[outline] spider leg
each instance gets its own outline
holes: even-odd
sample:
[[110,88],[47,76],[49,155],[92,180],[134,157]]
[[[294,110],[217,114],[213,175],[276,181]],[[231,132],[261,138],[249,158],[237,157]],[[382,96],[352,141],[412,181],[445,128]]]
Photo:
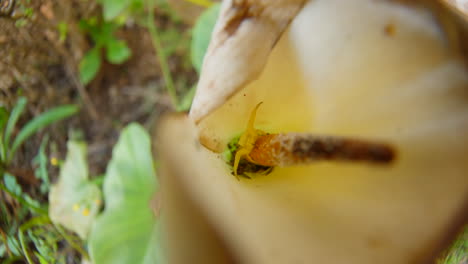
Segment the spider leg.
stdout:
[[234,175],[235,175],[237,179],[239,179],[237,173],[238,168],[239,164],[240,161],[242,157],[248,155],[250,152],[250,150],[245,148],[241,148],[236,152],[233,169],[234,171]]

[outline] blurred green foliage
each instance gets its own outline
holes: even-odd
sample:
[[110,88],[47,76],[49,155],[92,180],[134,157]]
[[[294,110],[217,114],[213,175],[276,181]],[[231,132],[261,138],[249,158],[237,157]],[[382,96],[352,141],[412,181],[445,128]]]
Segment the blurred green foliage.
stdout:
[[146,0],[98,0],[98,2],[102,5],[103,9],[103,14],[104,18],[106,21],[110,21],[116,18],[123,13],[128,12],[132,12],[139,11],[143,9],[145,3],[143,2]]
[[111,64],[121,64],[131,57],[131,51],[123,40],[117,39],[115,36],[115,32],[121,24],[113,21],[103,21],[94,16],[88,19],[82,19],[80,22],[80,28],[90,36],[94,45],[84,56],[80,62],[79,66],[80,80],[85,85],[95,78],[102,63],[101,60],[103,48],[105,50],[105,57]]
[[[73,115],[78,111],[78,107],[74,105],[64,105],[48,110],[29,121],[21,128],[17,129],[16,126],[27,105],[27,98],[20,97],[10,112],[4,107],[0,107],[0,189],[21,206],[13,210],[5,203],[0,204],[0,259],[8,263],[21,259],[25,259],[30,263],[34,262],[27,246],[32,243],[37,250],[33,255],[42,263],[54,263],[64,257],[57,249],[61,237],[53,226],[51,226],[47,216],[47,205],[41,203],[23,190],[16,177],[9,169],[17,151],[26,140],[40,130],[53,123]],[[44,175],[35,175],[43,181],[41,188],[45,192],[49,186],[48,178]],[[47,140],[43,140],[40,150],[44,151]],[[39,163],[43,163],[45,159],[41,159]]]
[[53,185],[49,193],[49,216],[54,224],[60,224],[78,234],[82,239],[86,239],[92,224],[97,215],[102,204],[101,192],[97,184],[93,183],[89,179],[88,167],[86,159],[86,146],[84,143],[75,141],[68,141],[68,152],[64,163],[61,168],[59,178],[56,184]]
[[444,256],[437,261],[437,264],[467,264],[468,262],[468,227],[467,225],[459,235],[457,239],[452,245],[450,249],[445,252]]
[[24,97],[20,97],[10,113],[4,107],[0,107],[0,168],[5,171],[20,146],[32,135],[51,124],[71,116],[78,112],[78,107],[74,105],[66,105],[57,107],[49,110],[39,115],[28,122],[21,128],[19,130],[15,137],[13,137],[15,128],[18,121],[25,109],[28,100]]
[[158,189],[158,185],[151,152],[151,141],[147,132],[139,124],[129,124],[122,132],[119,140],[113,150],[112,158],[107,168],[103,186],[106,206],[103,213],[99,216],[93,226],[88,243],[92,260],[96,263],[102,264],[149,263],[161,263],[161,253],[159,249],[159,222],[150,207],[150,202]]
[[[203,62],[204,57],[207,51],[209,43],[211,39],[211,35],[218,17],[220,9],[220,3],[210,4],[208,8],[203,12],[197,20],[192,31],[192,39],[190,47],[190,55],[192,64],[198,73],[200,73]],[[178,111],[188,111],[190,108],[194,97],[196,92],[196,85],[193,85],[177,104],[176,109]]]
[[193,65],[200,74],[202,66],[204,57],[208,48],[209,43],[211,39],[211,35],[213,31],[215,25],[220,11],[220,5],[221,4],[217,3],[212,5],[207,9],[203,12],[197,21],[193,29],[193,33],[191,49],[191,57]]

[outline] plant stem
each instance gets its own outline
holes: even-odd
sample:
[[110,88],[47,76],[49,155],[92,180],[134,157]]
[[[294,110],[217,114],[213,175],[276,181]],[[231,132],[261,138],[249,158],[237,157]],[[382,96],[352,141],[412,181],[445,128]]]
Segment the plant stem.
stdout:
[[207,0],[184,0],[186,1],[203,7],[210,7],[213,3],[211,1]]
[[172,76],[171,75],[169,66],[167,58],[165,54],[164,55],[164,51],[154,20],[154,5],[151,0],[147,1],[148,10],[149,14],[148,13],[146,25],[149,31],[155,51],[158,61],[159,65],[160,65],[166,87],[171,99],[174,108],[177,108],[178,104],[177,94],[175,88]]
[[79,245],[77,245],[73,239],[73,238],[70,237],[62,227],[58,225],[54,225],[57,230],[65,239],[70,245],[82,255],[85,259],[89,260],[90,258],[88,253]]

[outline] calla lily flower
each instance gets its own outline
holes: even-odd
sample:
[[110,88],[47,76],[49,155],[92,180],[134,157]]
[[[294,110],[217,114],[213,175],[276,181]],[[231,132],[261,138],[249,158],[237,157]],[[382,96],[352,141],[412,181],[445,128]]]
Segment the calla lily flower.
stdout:
[[[247,1],[228,0],[223,2],[220,15],[204,62],[196,95],[189,116],[171,116],[160,124],[158,152],[161,162],[160,168],[165,246],[170,263],[346,263],[364,264],[385,263],[430,263],[467,221],[468,190],[468,23],[464,14],[453,8],[435,1],[316,0],[312,1],[289,0]],[[231,140],[245,132],[252,110],[263,101],[256,113],[255,128],[266,133],[305,133],[321,137],[330,136],[388,143],[395,150],[396,158],[387,164],[327,160],[274,168],[269,175],[256,175],[251,179],[234,177],[232,168],[221,155]]]

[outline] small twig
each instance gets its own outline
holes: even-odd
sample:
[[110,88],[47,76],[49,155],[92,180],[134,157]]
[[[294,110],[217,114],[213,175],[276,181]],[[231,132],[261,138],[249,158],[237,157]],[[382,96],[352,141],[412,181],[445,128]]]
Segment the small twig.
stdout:
[[[97,120],[99,116],[97,111],[90,97],[85,88],[81,83],[76,76],[77,69],[75,67],[77,63],[74,58],[63,46],[59,44],[55,41],[50,41],[54,46],[65,61],[65,69],[68,76],[72,81],[80,96],[87,111],[90,115],[93,120]],[[75,29],[74,25],[77,22],[72,22],[68,21],[71,16],[70,13],[72,13],[69,8],[69,5],[60,5],[59,10],[64,10],[64,16],[65,20],[69,26],[69,30]],[[91,1],[82,17],[89,17],[89,14],[93,12],[97,7],[97,3]],[[56,3],[62,3],[60,0]],[[69,36],[70,34],[73,32],[69,32]],[[79,33],[75,35],[80,35]]]
[[23,80],[23,77],[19,70],[13,65],[9,64],[8,65],[8,66],[12,74],[17,82],[25,89],[30,86]]
[[[70,63],[65,63],[65,69],[69,78],[71,79],[79,94],[82,99],[86,109],[90,115],[93,120],[97,120],[98,118],[98,113],[84,86],[82,84],[78,79],[75,74],[75,72]],[[67,58],[71,58],[73,65],[77,65],[76,64],[75,62],[65,49],[55,43],[54,44],[55,48],[57,49],[64,59]]]
[[87,92],[84,87],[81,83],[71,71],[68,67],[66,67],[68,72],[69,72],[69,76],[72,80],[79,93],[88,112],[93,120],[97,120],[98,118],[98,113]]
[[151,0],[147,0],[147,3],[149,14],[147,17],[147,21],[146,25],[149,31],[155,51],[158,61],[162,71],[163,76],[168,92],[171,97],[172,102],[175,108],[177,108],[178,102],[177,95],[174,84],[173,79],[171,75],[170,70],[167,59],[164,53],[163,47],[156,27],[154,23],[154,6]]

